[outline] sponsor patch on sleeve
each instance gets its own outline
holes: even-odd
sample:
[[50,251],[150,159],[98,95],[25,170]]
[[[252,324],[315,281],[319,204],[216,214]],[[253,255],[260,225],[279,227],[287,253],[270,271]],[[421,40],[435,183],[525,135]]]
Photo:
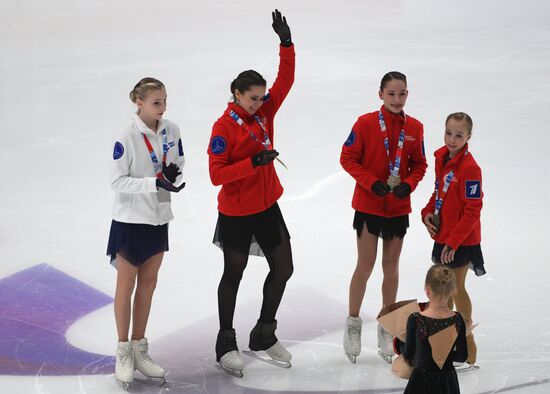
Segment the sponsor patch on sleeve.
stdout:
[[178,152],[180,157],[183,157],[184,156],[184,152],[181,137],[178,142]]
[[477,199],[481,198],[481,182],[478,180],[466,180],[466,185],[465,190],[466,196],[464,196],[468,199]]
[[114,146],[113,157],[114,160],[118,160],[119,159],[123,156],[124,152],[124,148],[121,142],[117,141],[116,141]]
[[355,143],[356,139],[356,135],[354,131],[352,130],[349,135],[344,144],[346,147],[350,147],[351,146]]
[[227,145],[227,143],[225,139],[221,136],[214,136],[211,141],[210,148],[212,153],[216,155],[218,155],[222,154],[226,151]]

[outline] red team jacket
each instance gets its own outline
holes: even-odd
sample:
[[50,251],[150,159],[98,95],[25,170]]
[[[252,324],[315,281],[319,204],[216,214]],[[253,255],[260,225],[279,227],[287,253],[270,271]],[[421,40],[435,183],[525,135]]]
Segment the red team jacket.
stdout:
[[[352,201],[352,207],[358,211],[384,217],[393,217],[405,215],[411,212],[410,195],[402,199],[396,197],[391,193],[381,197],[371,191],[372,185],[378,180],[385,183],[389,176],[389,162],[378,118],[379,110],[359,117],[342,148],[340,160],[341,166],[357,181]],[[400,114],[393,114],[382,105],[382,111],[387,130],[390,148],[390,156],[393,164],[399,136],[404,124],[405,138],[399,173],[402,182],[406,182],[411,188],[412,193],[424,176],[427,168],[423,140],[423,124],[409,115],[405,117]]]
[[[445,146],[435,151],[435,171],[436,177],[439,181],[439,191],[440,195],[443,188],[444,179],[450,171],[454,169],[454,174],[442,206],[440,230],[434,239],[436,243],[445,244],[455,250],[460,246],[470,246],[479,244],[481,240],[480,214],[482,207],[482,176],[480,168],[468,150],[468,144],[465,149],[444,165],[445,158],[448,154],[448,148]],[[435,208],[435,191],[425,208],[421,211],[422,219],[429,213],[433,213]]]
[[[259,124],[244,109],[233,103],[229,103],[228,107],[222,116],[214,123],[208,150],[210,179],[215,186],[222,185],[218,198],[218,210],[222,213],[229,216],[242,216],[254,214],[264,211],[273,205],[282,195],[283,190],[274,167],[274,163],[254,168],[250,158],[265,148],[261,144],[253,139],[245,128],[237,124],[229,114],[231,110],[235,111],[245,123],[247,129],[251,129],[255,134],[258,140],[263,141],[264,134]],[[295,57],[294,45],[287,47],[280,47],[280,60],[278,74],[273,85],[264,99],[264,103],[256,113],[260,118],[267,132],[272,144],[274,139],[274,116],[287,95],[294,81]]]

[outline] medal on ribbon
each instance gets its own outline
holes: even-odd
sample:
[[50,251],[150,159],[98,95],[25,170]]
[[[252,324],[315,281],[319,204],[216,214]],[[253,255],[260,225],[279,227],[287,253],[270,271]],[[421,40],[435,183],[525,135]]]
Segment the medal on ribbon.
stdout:
[[[401,162],[401,158],[405,139],[404,125],[401,131],[399,136],[397,148],[395,156],[395,160],[393,164],[390,156],[389,141],[388,134],[383,115],[381,109],[379,112],[378,118],[382,135],[383,135],[385,147],[389,162],[389,170],[390,174],[386,182],[392,191],[395,187],[401,183],[401,179],[399,175],[399,170]],[[406,122],[406,116],[405,119]]]

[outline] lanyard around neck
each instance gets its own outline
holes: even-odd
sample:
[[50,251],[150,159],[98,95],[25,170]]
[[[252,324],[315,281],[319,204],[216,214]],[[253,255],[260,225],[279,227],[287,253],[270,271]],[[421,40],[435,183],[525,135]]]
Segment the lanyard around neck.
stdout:
[[249,133],[250,137],[263,146],[266,151],[271,147],[271,142],[268,135],[266,130],[262,123],[260,118],[258,115],[254,115],[254,119],[260,126],[263,132],[264,141],[259,140],[255,134],[244,122],[234,110],[231,110],[230,113],[231,118],[245,130]]
[[[395,159],[393,164],[390,157],[389,140],[387,130],[383,115],[381,109],[379,112],[378,118],[382,135],[384,139],[384,144],[387,154],[389,162],[389,170],[391,176],[399,176],[399,171],[405,137],[404,124],[399,136]],[[406,122],[406,116],[405,119]]]
[[[148,138],[145,133],[142,133],[146,147],[148,149],[155,172],[157,178],[161,179],[163,178],[162,165],[158,160],[154,150]],[[162,163],[166,163],[167,153],[169,149],[167,138],[167,133],[165,128],[161,131],[163,143],[163,152]]]
[[435,206],[434,215],[438,215],[442,208],[444,200],[446,196],[449,187],[454,175],[455,170],[457,170],[461,163],[463,159],[468,153],[467,149],[463,155],[458,162],[455,168],[450,171],[447,175],[443,177],[443,187],[440,196],[439,193],[439,180],[436,174],[435,185]]

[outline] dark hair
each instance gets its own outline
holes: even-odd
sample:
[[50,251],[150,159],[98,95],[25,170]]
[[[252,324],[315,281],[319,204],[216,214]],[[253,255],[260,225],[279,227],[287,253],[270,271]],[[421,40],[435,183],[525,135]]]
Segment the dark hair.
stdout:
[[231,83],[230,90],[234,97],[236,88],[242,93],[244,93],[247,91],[253,86],[266,86],[266,82],[264,78],[257,72],[253,70],[248,70],[240,73],[235,80]]
[[426,276],[425,283],[437,297],[442,297],[447,298],[456,292],[456,280],[454,272],[449,268],[440,264],[436,264],[431,267],[428,271]]
[[456,112],[449,115],[446,120],[445,124],[446,126],[448,122],[451,118],[452,119],[459,121],[465,121],[467,125],[469,134],[471,136],[472,131],[473,127],[473,122],[470,116],[467,114],[463,112]]
[[129,96],[131,101],[135,103],[137,99],[144,100],[146,93],[151,90],[165,89],[164,84],[160,81],[154,78],[150,77],[145,77],[138,82],[130,93]]
[[407,80],[405,75],[404,74],[397,71],[393,71],[386,73],[381,80],[380,89],[382,92],[385,87],[385,86],[389,81],[394,80],[398,80],[402,81],[406,84],[407,84]]

